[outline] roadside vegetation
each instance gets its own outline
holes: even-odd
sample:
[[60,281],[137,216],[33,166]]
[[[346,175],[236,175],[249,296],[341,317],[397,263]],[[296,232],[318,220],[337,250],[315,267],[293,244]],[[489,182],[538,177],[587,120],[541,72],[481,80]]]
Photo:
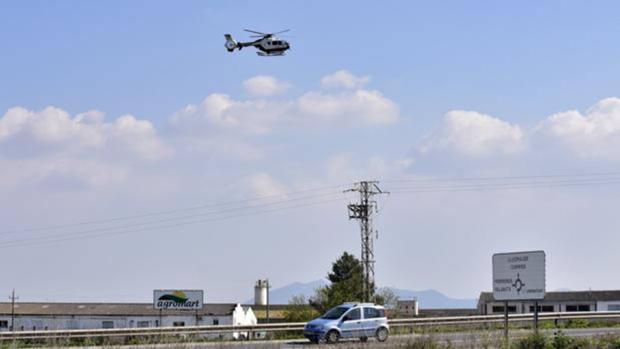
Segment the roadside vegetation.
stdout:
[[620,349],[620,336],[606,336],[596,337],[578,338],[566,336],[560,331],[554,336],[547,336],[539,334],[534,334],[518,340],[510,346],[510,349]]
[[[363,268],[361,262],[352,254],[345,251],[337,260],[333,262],[330,270],[327,275],[330,284],[315,290],[315,294],[309,299],[302,295],[295,296],[289,300],[289,305],[285,311],[285,320],[291,322],[301,322],[308,321],[336,306],[346,302],[360,302],[363,298],[362,280],[363,278]],[[375,292],[373,287],[371,296],[373,303],[395,308],[398,298],[393,291],[387,288],[383,288]]]
[[[363,344],[358,341],[344,341],[335,345],[313,345],[308,347],[317,349],[330,348],[342,349],[361,348],[442,349],[550,349],[620,349],[620,335],[613,335],[589,337],[570,337],[560,331],[554,334],[529,334],[512,339],[509,345],[505,344],[501,336],[496,332],[488,331],[484,333],[473,334],[455,342],[432,333],[415,337],[391,337],[385,344],[372,341]],[[131,348],[148,348],[155,343],[160,344],[167,343],[174,344],[174,348],[199,348],[196,343],[203,342],[211,343],[207,348],[236,348],[236,343],[243,348],[261,348],[268,349],[281,347],[283,343],[273,343],[257,341],[251,344],[242,345],[243,341],[239,342],[223,341],[206,341],[195,338],[184,338],[178,337],[150,338],[135,338],[129,341],[122,341],[107,339],[62,339],[43,342],[5,341],[0,343],[0,349],[46,347],[44,348],[85,347],[96,346],[102,348],[119,348],[122,344],[124,349]]]

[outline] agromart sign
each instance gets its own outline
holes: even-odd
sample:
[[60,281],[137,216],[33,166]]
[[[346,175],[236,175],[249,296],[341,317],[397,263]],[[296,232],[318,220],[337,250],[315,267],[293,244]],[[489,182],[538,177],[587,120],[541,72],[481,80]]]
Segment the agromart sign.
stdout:
[[153,304],[155,309],[160,309],[167,310],[165,309],[178,310],[195,310],[203,308],[203,290],[154,290],[153,297]]

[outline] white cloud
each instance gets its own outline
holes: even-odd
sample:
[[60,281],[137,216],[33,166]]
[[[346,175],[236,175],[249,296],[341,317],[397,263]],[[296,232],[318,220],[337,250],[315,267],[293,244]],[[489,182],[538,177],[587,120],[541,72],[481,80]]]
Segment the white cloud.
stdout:
[[247,93],[253,96],[270,96],[280,94],[286,92],[290,88],[290,84],[286,82],[277,80],[275,77],[269,76],[260,75],[251,78],[243,82],[243,87]]
[[330,75],[326,76],[321,79],[321,86],[325,88],[336,88],[355,89],[359,89],[368,84],[371,80],[369,76],[363,76],[359,77],[354,75],[346,70],[340,70]]
[[577,156],[584,158],[600,158],[614,160],[620,159],[620,111],[620,98],[605,98],[586,110],[585,115],[576,110],[566,111],[552,115],[539,124],[536,130],[543,138],[559,145]]
[[342,91],[335,93],[328,93],[312,91],[307,92],[296,98],[276,101],[260,99],[237,100],[225,94],[214,93],[206,97],[200,105],[189,105],[174,114],[171,120],[174,125],[182,127],[184,124],[188,130],[195,131],[197,125],[203,124],[255,134],[266,133],[277,127],[333,127],[357,125],[374,125],[389,124],[397,121],[400,116],[400,110],[396,103],[382,95],[379,91],[359,89],[351,91]]
[[240,160],[244,162],[255,162],[266,158],[266,152],[262,147],[247,141],[224,136],[211,136],[207,137],[183,137],[177,140],[175,150],[179,152],[183,152],[192,156],[207,156],[212,159],[216,155],[222,155],[225,160]]
[[474,111],[451,111],[444,116],[441,126],[437,130],[421,141],[416,148],[415,163],[414,167],[418,170],[442,171],[455,169],[484,171],[491,174],[501,171],[507,173],[514,171],[528,172],[535,168],[538,173],[552,164],[553,168],[547,169],[582,167],[586,165],[606,166],[620,162],[620,98],[613,97],[600,100],[584,112],[576,110],[563,111],[546,117],[533,128],[527,128],[487,115]]
[[246,184],[256,197],[269,197],[278,195],[284,195],[287,191],[285,186],[277,181],[271,176],[265,173],[258,173],[248,176],[245,180]]
[[454,110],[447,113],[444,117],[441,127],[426,140],[419,149],[422,154],[429,154],[437,151],[454,153],[470,157],[477,157],[481,158],[500,155],[512,155],[520,153],[524,147],[524,134],[518,125],[513,125],[505,121],[473,111]]
[[362,180],[375,179],[398,178],[403,177],[407,169],[412,163],[412,159],[392,159],[383,156],[359,157],[358,154],[344,153],[334,153],[325,162],[323,168],[323,172],[319,177],[325,179],[324,185],[329,185],[329,183],[351,183]]
[[105,123],[103,113],[95,110],[79,114],[73,118],[65,110],[51,106],[39,111],[32,111],[19,107],[9,109],[0,120],[0,142],[9,142],[16,139],[27,144],[52,144],[70,151],[77,152],[84,151],[88,149],[103,151],[115,149],[121,152],[133,154],[140,158],[148,160],[156,160],[169,156],[172,152],[159,137],[153,125],[148,120],[139,120],[130,115],[125,115],[110,123]]
[[214,93],[206,97],[200,105],[190,105],[179,111],[174,114],[171,120],[173,125],[187,128],[194,133],[197,127],[203,127],[216,126],[224,129],[237,130],[247,133],[259,134],[270,132],[274,125],[287,119],[289,111],[292,109],[288,102],[280,102],[261,100],[236,100],[225,94]]
[[101,133],[98,125],[89,125],[82,123],[81,119],[71,119],[70,115],[64,110],[50,106],[38,112],[32,111],[19,107],[15,107],[8,110],[0,120],[0,142],[5,141],[22,133],[33,140],[46,143],[73,142],[79,145],[86,146],[96,146],[101,145],[103,141]]
[[59,189],[91,187],[106,187],[127,182],[131,174],[138,172],[141,165],[151,166],[159,160],[171,157],[172,149],[158,134],[152,123],[146,120],[140,120],[130,115],[124,115],[111,122],[105,122],[103,112],[92,110],[72,117],[66,110],[50,106],[36,112],[20,107],[10,108],[0,119],[0,168],[4,169],[0,177],[0,186],[5,190],[18,190],[21,186],[43,188],[42,186]]
[[396,103],[386,98],[379,91],[358,90],[350,92],[344,92],[337,94],[328,94],[317,92],[309,92],[301,96],[297,101],[297,107],[301,114],[307,117],[313,118],[319,121],[330,123],[343,123],[351,125],[359,122],[365,124],[372,125],[389,124],[395,122],[399,119],[399,108]]
[[142,158],[149,160],[158,160],[170,156],[172,151],[158,136],[155,128],[148,120],[139,120],[131,115],[123,115],[116,120],[113,124],[109,126],[109,139],[117,141],[120,147],[129,149]]
[[11,170],[0,172],[0,188],[7,190],[14,190],[23,185],[29,186],[44,183],[48,183],[55,187],[80,186],[98,187],[121,183],[127,179],[129,170],[124,166],[92,159],[61,156],[45,156],[36,158],[14,159],[0,159],[0,167]]

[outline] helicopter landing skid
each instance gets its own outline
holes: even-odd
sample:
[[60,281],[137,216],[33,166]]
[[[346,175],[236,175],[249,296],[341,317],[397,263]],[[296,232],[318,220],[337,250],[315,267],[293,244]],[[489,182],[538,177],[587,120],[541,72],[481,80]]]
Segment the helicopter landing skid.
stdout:
[[267,53],[260,51],[259,51],[256,53],[260,56],[266,57],[267,56],[283,56],[284,54],[284,52],[277,52]]

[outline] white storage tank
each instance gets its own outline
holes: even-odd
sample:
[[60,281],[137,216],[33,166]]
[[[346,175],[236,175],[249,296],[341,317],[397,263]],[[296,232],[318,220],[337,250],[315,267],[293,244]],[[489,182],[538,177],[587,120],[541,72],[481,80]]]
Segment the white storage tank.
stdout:
[[266,279],[264,280],[259,280],[256,282],[255,289],[255,299],[254,304],[257,305],[267,305],[268,287],[268,280]]

